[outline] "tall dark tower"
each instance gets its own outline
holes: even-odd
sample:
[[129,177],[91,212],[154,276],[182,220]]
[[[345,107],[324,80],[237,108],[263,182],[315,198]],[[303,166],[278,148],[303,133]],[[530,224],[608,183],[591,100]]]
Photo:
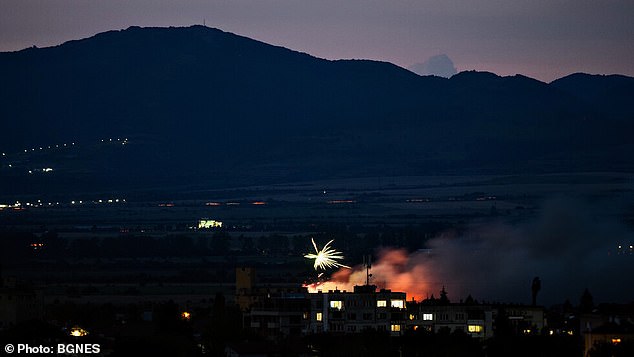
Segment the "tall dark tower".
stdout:
[[531,291],[532,289],[532,306],[536,306],[536,303],[537,295],[541,288],[541,281],[539,277],[535,277],[532,282]]

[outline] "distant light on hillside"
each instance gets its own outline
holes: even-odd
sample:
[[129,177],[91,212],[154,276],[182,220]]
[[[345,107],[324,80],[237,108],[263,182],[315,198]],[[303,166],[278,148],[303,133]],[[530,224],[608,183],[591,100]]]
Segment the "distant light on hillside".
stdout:
[[223,224],[223,222],[214,220],[204,219],[200,219],[198,225],[198,229],[200,229],[221,228]]

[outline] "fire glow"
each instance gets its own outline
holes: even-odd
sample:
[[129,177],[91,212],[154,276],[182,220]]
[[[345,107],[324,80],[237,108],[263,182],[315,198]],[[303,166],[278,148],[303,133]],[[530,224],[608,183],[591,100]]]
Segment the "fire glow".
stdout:
[[[393,291],[406,292],[408,297],[417,300],[421,300],[427,297],[434,291],[438,291],[441,284],[432,284],[429,280],[431,273],[427,267],[420,261],[425,258],[420,254],[409,255],[405,249],[391,249],[385,248],[378,253],[378,261],[371,266],[372,279],[370,283],[382,289],[389,289]],[[304,285],[312,294],[319,291],[340,290],[352,291],[355,285],[364,285],[366,281],[366,271],[364,266],[358,265],[351,269],[341,269],[334,273],[328,281]]]
[[[594,218],[599,214],[598,208],[575,200],[559,199],[544,203],[542,211],[535,218],[522,223],[509,224],[502,221],[472,224],[461,235],[454,231],[447,231],[425,242],[424,248],[411,253],[401,249],[385,248],[376,252],[377,260],[372,264],[370,284],[382,288],[407,293],[407,298],[419,300],[436,295],[445,286],[450,300],[456,302],[471,296],[480,300],[514,301],[528,303],[531,299],[531,284],[536,276],[547,284],[537,303],[556,303],[565,297],[579,294],[579,286],[590,286],[591,291],[601,291],[617,299],[632,295],[634,275],[621,273],[632,269],[628,254],[605,255],[620,245],[625,253],[631,244],[631,229],[618,221],[612,219],[598,224]],[[366,281],[365,266],[359,265],[350,270],[338,270],[327,281],[307,286],[311,292],[334,290],[338,289],[352,291],[355,285],[364,285]],[[616,276],[624,280],[618,284],[607,278]]]

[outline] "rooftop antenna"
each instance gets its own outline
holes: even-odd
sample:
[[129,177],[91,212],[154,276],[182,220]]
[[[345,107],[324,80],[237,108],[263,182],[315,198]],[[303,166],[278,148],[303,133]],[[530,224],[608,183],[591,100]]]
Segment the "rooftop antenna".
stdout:
[[368,255],[363,257],[363,263],[366,268],[366,286],[369,286],[370,284],[370,279],[372,276],[372,274],[370,274],[371,264],[371,255]]

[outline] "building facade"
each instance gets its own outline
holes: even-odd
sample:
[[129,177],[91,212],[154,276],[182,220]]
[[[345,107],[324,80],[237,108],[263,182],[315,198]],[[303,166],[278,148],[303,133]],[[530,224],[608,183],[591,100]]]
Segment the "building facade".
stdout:
[[406,329],[406,294],[402,292],[394,292],[383,289],[377,291],[374,285],[354,286],[354,291],[350,292],[338,290],[309,294],[310,304],[311,309],[309,323],[308,332],[313,333],[329,332],[340,333],[357,333],[367,329],[374,329],[378,331],[388,331],[393,335],[399,335]]
[[11,278],[4,278],[0,277],[0,330],[4,330],[24,321],[41,319],[43,315],[43,297],[40,291],[36,290],[25,284],[19,282]]

